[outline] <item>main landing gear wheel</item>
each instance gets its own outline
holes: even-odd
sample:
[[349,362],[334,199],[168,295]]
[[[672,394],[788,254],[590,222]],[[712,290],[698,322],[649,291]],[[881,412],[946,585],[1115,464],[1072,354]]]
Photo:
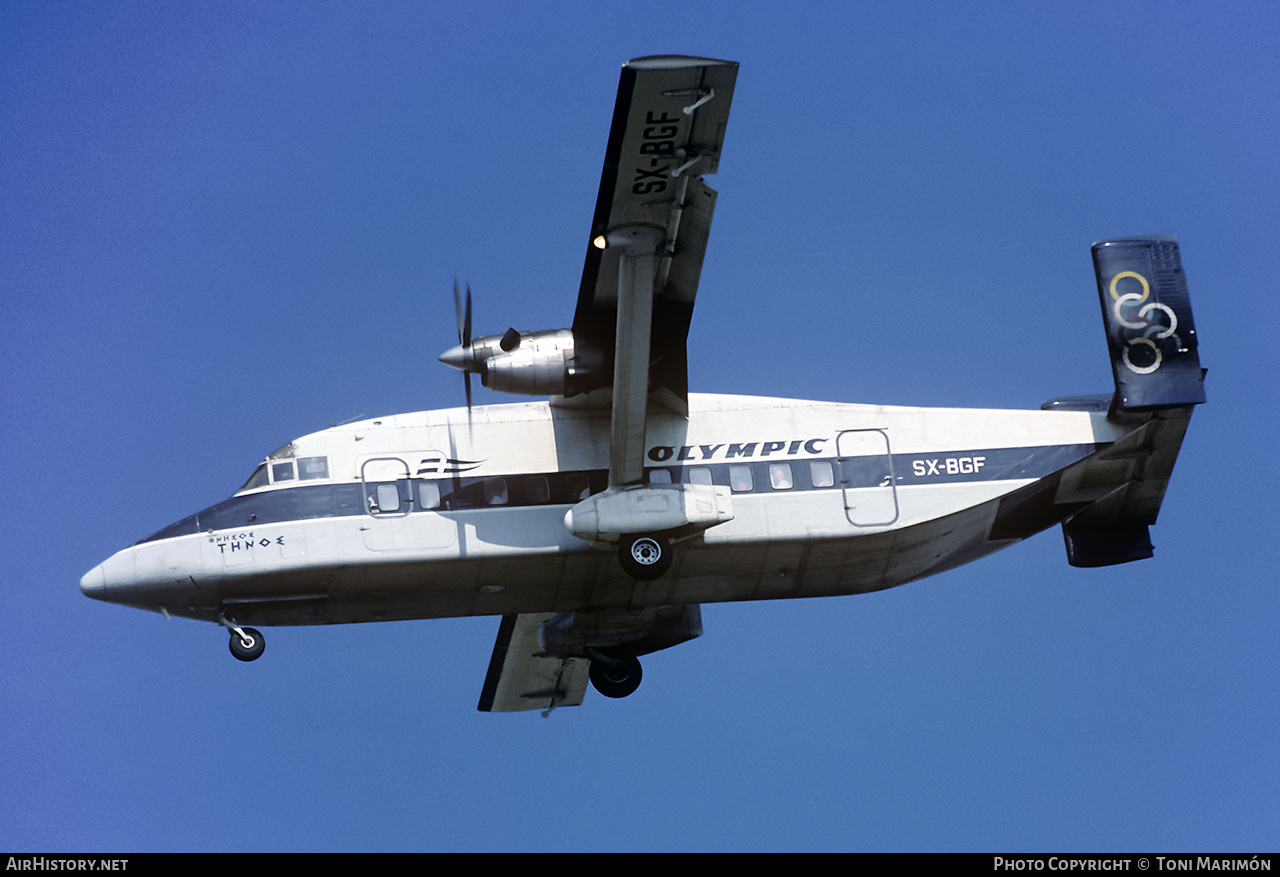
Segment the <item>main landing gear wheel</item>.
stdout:
[[262,655],[265,649],[265,640],[263,636],[258,630],[248,627],[244,627],[239,630],[243,633],[231,630],[229,647],[233,656],[241,661],[250,662],[255,660]]
[[668,541],[660,537],[648,534],[624,538],[619,546],[619,560],[625,573],[635,579],[650,580],[657,579],[669,570],[673,561],[673,550]]
[[642,677],[642,669],[639,660],[634,657],[625,657],[620,659],[592,660],[589,669],[589,678],[596,690],[606,697],[615,698],[623,698],[633,693],[639,687]]

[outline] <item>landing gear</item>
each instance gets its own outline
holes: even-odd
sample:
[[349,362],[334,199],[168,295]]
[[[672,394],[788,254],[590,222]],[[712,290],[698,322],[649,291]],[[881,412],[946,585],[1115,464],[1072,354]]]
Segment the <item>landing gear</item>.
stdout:
[[668,541],[661,537],[645,534],[637,536],[624,537],[619,546],[619,559],[624,572],[633,578],[641,580],[652,580],[658,578],[670,569],[673,559],[673,550]]
[[246,627],[231,630],[229,646],[232,655],[240,661],[249,662],[254,661],[262,655],[265,649],[265,640],[263,636],[258,630]]
[[259,631],[252,628],[240,626],[237,622],[228,620],[224,614],[220,612],[217,620],[220,625],[227,629],[230,634],[229,648],[233,656],[240,661],[249,662],[255,660],[262,655],[265,649],[265,639]]
[[623,698],[633,693],[640,684],[642,676],[641,664],[637,658],[629,656],[620,659],[592,658],[589,670],[589,678],[596,690],[606,697],[615,698]]

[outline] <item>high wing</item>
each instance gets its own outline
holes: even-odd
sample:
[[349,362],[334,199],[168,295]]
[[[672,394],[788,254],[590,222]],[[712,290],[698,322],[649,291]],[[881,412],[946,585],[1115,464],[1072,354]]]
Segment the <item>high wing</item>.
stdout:
[[[656,56],[632,60],[623,66],[573,325],[573,361],[587,385],[598,388],[567,404],[611,405],[609,491],[642,483],[646,416],[651,400],[681,414],[688,415],[686,342],[717,194],[700,176],[717,171],[738,65],[734,62],[678,56]],[[538,642],[539,629],[553,617],[549,613],[504,616],[478,708],[482,711],[515,711],[581,704],[585,694],[591,660],[564,656],[564,647],[550,654]],[[589,622],[637,643],[655,640],[678,642],[701,634],[700,611],[694,606],[668,607],[650,619],[623,612],[597,612]],[[460,336],[465,343],[469,330],[460,319]]]
[[649,396],[673,411],[687,413],[687,336],[717,195],[700,177],[717,171],[738,66],[736,62],[677,56],[654,56],[632,60],[623,67],[572,330],[577,347],[592,368],[612,369],[612,421],[610,485],[619,486],[641,482],[645,418]]

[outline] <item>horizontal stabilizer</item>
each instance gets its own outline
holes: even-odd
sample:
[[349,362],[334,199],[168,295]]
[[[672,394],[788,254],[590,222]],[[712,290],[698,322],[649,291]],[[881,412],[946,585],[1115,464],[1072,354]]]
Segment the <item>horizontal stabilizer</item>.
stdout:
[[1062,524],[1069,565],[1077,567],[1096,567],[1112,565],[1150,558],[1155,554],[1147,525],[1128,522],[1107,526],[1090,526],[1086,520],[1079,521],[1073,520]]
[[1116,387],[1116,408],[1127,410],[1148,409],[1205,403],[1202,374],[1198,356],[1196,334],[1176,234],[1101,241],[1093,245],[1092,252]]
[[583,702],[589,678],[589,660],[546,654],[537,641],[538,629],[555,613],[535,613],[503,616],[489,669],[478,706],[478,711],[495,712],[519,711],[579,705]]

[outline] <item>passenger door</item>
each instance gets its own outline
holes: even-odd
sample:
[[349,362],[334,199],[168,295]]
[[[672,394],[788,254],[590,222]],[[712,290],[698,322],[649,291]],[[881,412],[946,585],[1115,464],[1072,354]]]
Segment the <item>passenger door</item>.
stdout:
[[[432,551],[451,547],[457,539],[455,523],[432,511],[440,505],[437,482],[411,479],[409,466],[402,457],[378,457],[365,460],[361,465],[362,494],[366,516],[360,527],[366,547],[377,551],[400,550]],[[409,455],[410,460],[422,455]]]
[[837,437],[837,451],[846,517],[853,526],[868,527],[879,527],[893,524],[898,519],[898,507],[889,441],[886,431],[879,429],[861,429],[840,432]]

